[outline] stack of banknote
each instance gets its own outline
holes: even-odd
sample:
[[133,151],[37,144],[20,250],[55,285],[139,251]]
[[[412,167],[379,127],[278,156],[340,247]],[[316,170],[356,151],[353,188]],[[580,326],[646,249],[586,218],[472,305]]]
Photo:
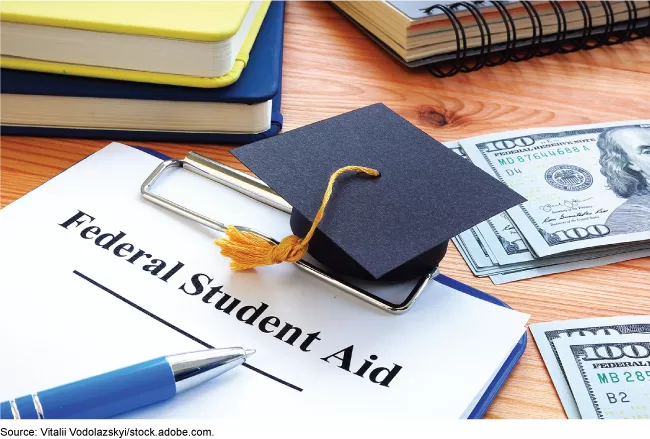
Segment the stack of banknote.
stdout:
[[453,241],[476,276],[489,276],[497,284],[549,274],[608,264],[650,255],[650,120],[514,131],[475,137],[446,145],[529,200],[456,236]]
[[635,316],[563,321],[535,324],[530,327],[568,418],[601,419],[650,419],[650,316]]

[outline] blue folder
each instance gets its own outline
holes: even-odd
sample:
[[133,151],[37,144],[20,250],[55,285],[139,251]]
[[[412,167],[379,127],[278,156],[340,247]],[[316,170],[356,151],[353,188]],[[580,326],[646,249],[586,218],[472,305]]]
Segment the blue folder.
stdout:
[[282,128],[283,119],[280,111],[284,12],[284,2],[274,1],[270,6],[250,54],[249,62],[237,82],[225,88],[205,89],[60,75],[36,72],[2,69],[0,77],[0,89],[2,93],[13,94],[63,96],[151,100],[235,103],[253,104],[272,100],[271,128],[264,132],[256,134],[199,133],[63,128],[24,126],[2,126],[2,134],[30,136],[92,138],[124,140],[178,142],[247,144],[277,134]]
[[[523,354],[527,344],[527,333],[524,333],[522,337],[506,360],[501,368],[487,388],[483,395],[473,410],[468,417],[468,419],[481,419],[508,378]],[[454,289],[472,296],[503,307],[510,308],[506,303],[495,297],[441,274],[436,277],[435,281]]]
[[[510,375],[512,371],[522,356],[527,345],[527,335],[525,332],[498,372],[468,417],[468,419],[478,419],[482,418],[496,396]],[[464,293],[499,306],[510,308],[506,303],[495,297],[441,274],[436,277],[434,281]],[[135,148],[148,153],[162,160],[169,160],[169,157],[153,149],[135,146]]]

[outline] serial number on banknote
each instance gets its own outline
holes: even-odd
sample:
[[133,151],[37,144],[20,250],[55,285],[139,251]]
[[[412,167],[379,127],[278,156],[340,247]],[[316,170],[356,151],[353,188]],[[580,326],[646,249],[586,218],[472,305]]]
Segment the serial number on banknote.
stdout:
[[597,374],[599,382],[602,384],[616,384],[622,381],[630,383],[637,382],[643,382],[650,381],[650,370],[643,371],[641,370],[635,371],[634,370],[630,371],[624,372],[622,378],[618,373],[614,372],[606,373],[599,373]]

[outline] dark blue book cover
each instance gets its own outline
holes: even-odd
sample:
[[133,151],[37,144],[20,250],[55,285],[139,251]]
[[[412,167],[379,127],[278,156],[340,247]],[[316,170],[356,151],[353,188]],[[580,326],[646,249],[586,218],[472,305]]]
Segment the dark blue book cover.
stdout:
[[84,97],[171,101],[209,102],[254,104],[272,100],[271,129],[257,134],[201,133],[62,128],[19,126],[2,126],[2,135],[92,138],[122,140],[245,144],[277,134],[282,127],[283,118],[280,111],[283,37],[284,23],[284,2],[274,1],[270,6],[250,54],[249,62],[238,81],[229,87],[212,89],[184,87],[61,75],[37,72],[2,69],[0,77],[0,89],[2,93],[15,94]]

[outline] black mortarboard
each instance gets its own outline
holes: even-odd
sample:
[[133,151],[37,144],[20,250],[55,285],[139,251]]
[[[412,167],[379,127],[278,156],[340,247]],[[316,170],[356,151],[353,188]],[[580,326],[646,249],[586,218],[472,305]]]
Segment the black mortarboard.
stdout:
[[438,265],[445,253],[448,240],[459,233],[505,210],[527,200],[508,187],[453,152],[382,104],[375,104],[235,149],[232,153],[292,206],[291,225],[293,233],[302,238],[309,228],[321,204],[329,178],[338,169],[352,164],[377,169],[381,175],[375,178],[347,173],[336,180],[332,196],[324,211],[324,215],[308,248],[309,254],[334,271],[361,278],[391,280],[411,278],[425,273]]

